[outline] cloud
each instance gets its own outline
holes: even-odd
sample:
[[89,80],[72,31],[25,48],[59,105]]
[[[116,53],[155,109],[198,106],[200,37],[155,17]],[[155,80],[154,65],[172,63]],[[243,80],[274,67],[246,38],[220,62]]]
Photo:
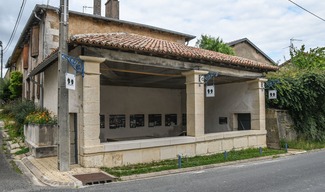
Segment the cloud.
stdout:
[[[239,0],[217,0],[213,1],[209,0],[189,0],[185,1],[165,0],[120,0],[120,19],[150,25],[193,35],[200,37],[201,34],[208,34],[216,37],[220,37],[227,42],[246,37],[248,38],[275,61],[279,60],[284,61],[283,57],[288,58],[290,39],[293,38],[303,40],[294,42],[295,47],[305,44],[307,48],[325,46],[325,22],[304,11],[288,1],[282,0],[249,0],[245,1]],[[1,29],[0,34],[0,38],[5,44],[9,38],[12,29],[20,7],[21,1],[8,1],[5,6],[0,6],[0,25]],[[295,2],[316,14],[324,18],[325,1],[309,0],[310,1],[295,0]],[[25,10],[19,30],[15,36],[19,36],[24,25],[36,3],[42,4],[48,2],[44,0],[35,0],[33,1],[27,1]],[[70,0],[69,9],[82,12],[84,6],[93,6],[93,0]],[[51,0],[50,4],[57,7],[60,2]],[[102,0],[102,15],[104,15],[104,5],[106,0]],[[86,13],[92,13],[92,9],[86,9]],[[194,45],[197,40],[193,40],[189,45]],[[4,56],[8,57],[9,52]],[[12,44],[11,49],[15,46]]]

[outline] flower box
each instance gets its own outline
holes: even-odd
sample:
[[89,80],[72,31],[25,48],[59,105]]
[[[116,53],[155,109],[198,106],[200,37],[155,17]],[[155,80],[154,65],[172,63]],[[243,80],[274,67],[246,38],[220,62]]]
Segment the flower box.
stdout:
[[38,157],[44,157],[55,156],[57,155],[58,133],[58,129],[57,125],[41,125],[29,124],[24,126],[24,130],[25,142],[28,145],[33,156]]

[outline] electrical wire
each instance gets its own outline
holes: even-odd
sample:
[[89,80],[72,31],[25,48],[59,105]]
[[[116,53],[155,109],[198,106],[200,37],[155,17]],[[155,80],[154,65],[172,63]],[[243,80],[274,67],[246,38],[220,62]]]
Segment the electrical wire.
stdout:
[[19,23],[21,19],[22,15],[26,2],[26,0],[23,0],[22,4],[20,8],[20,9],[15,25],[11,35],[5,48],[4,49],[4,53],[8,50],[13,40],[18,27]]
[[305,11],[318,18],[322,20],[323,21],[325,21],[325,19],[324,19],[317,15],[308,10],[301,6],[291,0],[287,0],[297,6]]

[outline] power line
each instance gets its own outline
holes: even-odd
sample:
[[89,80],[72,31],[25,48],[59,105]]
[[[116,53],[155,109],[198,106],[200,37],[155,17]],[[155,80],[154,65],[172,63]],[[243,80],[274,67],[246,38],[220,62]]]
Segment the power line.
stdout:
[[291,0],[287,0],[289,1],[300,8],[307,12],[320,19],[323,21],[325,21],[325,19],[324,19],[317,15],[308,10],[301,6]]
[[20,8],[20,9],[15,25],[11,35],[7,44],[5,48],[4,47],[4,52],[6,52],[10,46],[13,40],[15,34],[17,30],[19,23],[21,19],[22,15],[26,2],[26,0],[23,0],[22,4]]

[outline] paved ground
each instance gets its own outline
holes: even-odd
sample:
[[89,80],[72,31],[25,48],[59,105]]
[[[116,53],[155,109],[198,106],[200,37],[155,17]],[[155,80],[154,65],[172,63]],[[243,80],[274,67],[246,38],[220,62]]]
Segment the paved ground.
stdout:
[[26,176],[22,174],[17,173],[12,167],[7,159],[5,155],[5,152],[2,147],[2,136],[0,133],[0,191],[25,191],[31,189],[37,189],[32,187],[32,184]]
[[120,192],[124,191],[143,192],[149,192],[153,191],[158,192],[198,192],[196,191],[205,192],[217,191],[224,192],[281,192],[285,191],[290,192],[307,192],[305,191],[321,192],[325,192],[325,151],[319,151],[299,155],[283,157],[276,159],[245,163],[204,170],[184,173],[160,177],[141,180],[114,183],[85,188],[80,191],[109,191]]

